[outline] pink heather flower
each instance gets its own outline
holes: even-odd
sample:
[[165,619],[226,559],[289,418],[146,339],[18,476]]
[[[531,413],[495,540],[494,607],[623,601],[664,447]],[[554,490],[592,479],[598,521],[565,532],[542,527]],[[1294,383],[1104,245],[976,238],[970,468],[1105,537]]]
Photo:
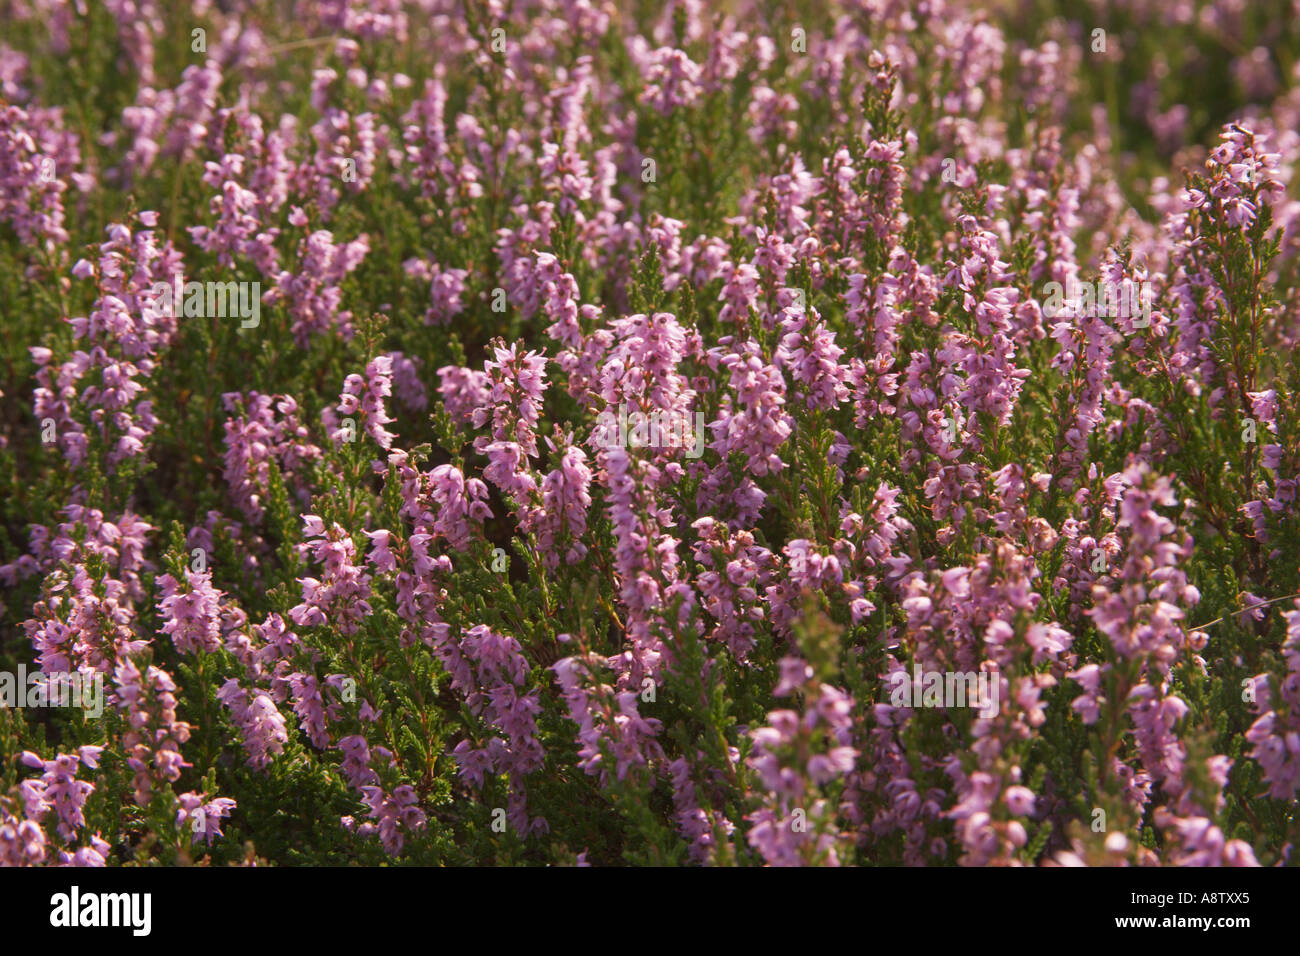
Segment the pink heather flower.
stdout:
[[783,410],[785,403],[785,383],[780,371],[774,366],[764,364],[753,343],[746,343],[741,351],[725,352],[720,348],[710,351],[710,365],[729,371],[731,392],[724,393],[719,419],[708,424],[716,437],[710,448],[725,457],[737,452],[744,468],[755,476],[764,476],[781,471],[786,465],[776,452],[793,432],[793,421]]
[[743,662],[754,645],[756,631],[767,615],[761,597],[776,565],[771,552],[755,543],[753,534],[747,531],[731,532],[721,523],[707,517],[698,519],[692,526],[699,534],[699,540],[694,547],[694,559],[706,569],[695,578],[702,607],[718,624],[707,636],[726,643],[733,655]]
[[700,95],[699,81],[701,77],[700,67],[681,50],[665,47],[657,50],[649,55],[643,68],[644,82],[643,101],[665,116],[675,109],[690,106]]
[[547,184],[549,192],[559,198],[556,207],[561,215],[569,215],[576,211],[581,203],[591,200],[594,184],[588,162],[580,153],[573,149],[567,149],[553,142],[542,143],[541,154],[539,158],[539,174]]
[[314,746],[321,749],[328,749],[331,745],[331,739],[328,731],[323,698],[315,676],[295,672],[289,675],[287,679],[292,695],[294,712],[299,716],[302,728]]
[[767,725],[750,732],[755,745],[748,763],[764,793],[760,798],[763,804],[746,818],[752,823],[747,839],[769,865],[793,866],[814,864],[839,865],[844,847],[827,801],[819,796],[820,788],[853,772],[860,751],[853,744],[853,700],[835,687],[817,682],[810,667],[800,659],[788,657],[780,662],[781,678],[776,691],[789,694],[798,689],[807,694],[803,712],[784,709],[769,712]]
[[231,811],[236,808],[236,801],[229,798],[216,798],[208,801],[205,794],[190,792],[177,796],[179,807],[176,818],[177,829],[183,832],[189,830],[191,834],[191,844],[197,843],[200,839],[210,846],[213,840],[224,835],[220,825],[221,821],[230,816]]
[[545,565],[553,571],[562,562],[569,564],[580,563],[586,556],[589,548],[581,540],[587,530],[587,515],[593,501],[589,492],[593,476],[584,453],[580,448],[571,445],[565,448],[560,458],[560,466],[546,475],[541,486],[542,506],[532,518],[531,525],[537,531],[538,543]]
[[254,391],[243,397],[238,392],[222,395],[224,405],[231,416],[225,423],[226,446],[224,478],[237,505],[251,522],[260,522],[264,514],[263,501],[269,490],[271,461],[275,462],[286,482],[296,493],[299,501],[305,504],[309,496],[305,480],[312,463],[323,455],[320,448],[310,442],[308,430],[298,422],[298,404],[289,396],[262,395]]
[[176,686],[165,671],[151,665],[143,674],[131,660],[119,661],[114,675],[117,701],[129,728],[121,737],[127,766],[133,772],[134,797],[138,806],[147,808],[151,794],[157,785],[178,781],[182,769],[190,765],[181,757],[180,746],[190,737],[190,725],[176,719]]
[[378,780],[378,776],[370,766],[370,749],[365,737],[358,735],[353,735],[339,740],[338,747],[343,756],[341,771],[354,789],[361,789],[362,787]]
[[342,419],[355,417],[360,419],[360,427],[384,450],[390,449],[396,436],[382,427],[394,420],[387,415],[384,399],[392,395],[392,378],[393,360],[390,355],[380,355],[367,364],[364,377],[355,373],[347,376],[337,409],[326,409],[322,418],[337,449],[346,441],[356,440],[356,422],[350,431],[343,427]]
[[273,697],[278,703],[287,699],[288,687],[287,677],[292,670],[292,661],[301,646],[301,642],[293,632],[288,629],[280,615],[272,613],[267,615],[263,623],[253,626],[253,663],[249,668],[250,679],[269,680]]
[[[135,630],[136,617],[128,585],[107,575],[99,581],[93,580],[82,564],[76,564],[70,582],[58,571],[46,581],[48,596],[33,606],[33,618],[24,622],[23,627],[37,655],[37,662],[44,674],[76,672],[111,674],[117,659],[141,652],[150,643]],[[70,539],[60,538],[71,550],[74,546]]]
[[472,202],[483,195],[482,171],[475,161],[481,154],[473,148],[474,134],[463,131],[459,139],[449,134],[446,118],[447,93],[442,81],[445,72],[440,65],[434,77],[425,81],[423,95],[415,100],[402,118],[403,164],[403,175],[406,181],[418,185],[422,195],[440,199],[455,211],[453,234],[462,235]]
[[425,315],[426,324],[436,325],[447,324],[463,311],[465,306],[463,298],[466,292],[466,280],[469,276],[469,271],[459,268],[440,269],[435,265],[431,270],[430,306]]
[[286,301],[293,323],[292,328],[296,343],[305,349],[313,334],[324,334],[335,326],[344,339],[349,339],[353,336],[352,312],[342,309],[342,281],[358,267],[369,251],[369,239],[363,235],[346,244],[336,244],[333,233],[320,229],[303,240],[297,252],[294,271],[283,270],[275,276],[275,287],[264,295],[264,304]]
[[1017,785],[1009,788],[1003,793],[1002,798],[1011,813],[1017,816],[1029,816],[1033,814],[1036,798],[1034,794],[1029,788]]
[[735,830],[734,824],[718,811],[708,813],[699,806],[696,786],[692,776],[692,767],[685,757],[680,757],[669,764],[674,797],[674,808],[680,834],[691,843],[691,859],[698,864],[707,863],[719,840],[729,837]]
[[1191,541],[1164,540],[1176,530],[1174,524],[1154,508],[1176,504],[1169,479],[1148,474],[1145,468],[1133,468],[1122,476],[1127,487],[1119,501],[1117,527],[1128,532],[1128,550],[1117,589],[1100,582],[1093,585],[1094,608],[1090,614],[1098,629],[1108,637],[1121,657],[1149,655],[1152,665],[1164,674],[1180,653],[1187,638],[1180,622],[1186,615],[1180,605],[1197,603],[1199,594],[1189,586],[1181,564],[1190,553]]
[[89,315],[66,319],[80,348],[60,366],[46,358],[37,373],[33,409],[38,421],[53,420],[59,448],[74,469],[84,464],[88,448],[87,427],[100,438],[108,452],[104,465],[110,472],[128,459],[140,456],[157,423],[147,385],[154,368],[155,356],[166,348],[176,330],[176,316],[160,308],[151,291],[156,281],[170,283],[181,270],[180,256],[170,244],[160,245],[146,222],[155,222],[152,213],[139,213],[136,220],[144,227],[135,232],[123,224],[109,226],[109,240],[99,246],[99,261],[74,267],[74,275],[95,280],[97,295]]
[[[577,349],[582,345],[583,337],[581,327],[578,320],[580,312],[578,299],[579,293],[577,282],[571,274],[563,271],[559,261],[553,254],[539,252],[536,257],[538,280],[540,284],[543,308],[553,324],[546,329],[548,335],[570,349]],[[590,198],[589,189],[576,190],[578,198]]]
[[662,727],[657,719],[640,717],[637,705],[637,695],[631,692],[617,693],[608,685],[594,683],[595,673],[604,667],[595,657],[566,657],[557,662],[553,667],[572,721],[580,728],[576,738],[580,744],[578,766],[586,773],[607,781],[611,757],[617,779],[624,780],[633,768],[645,767],[662,758],[663,753],[656,739]]
[[835,344],[835,334],[824,326],[816,323],[817,317],[814,311],[811,322],[807,314],[793,311],[787,308],[781,326],[783,334],[775,363],[788,372],[804,394],[804,400],[810,408],[832,408],[849,398],[849,389],[847,385],[848,367],[839,365],[838,361],[844,350]]
[[446,366],[438,370],[440,383],[438,390],[448,413],[455,422],[462,425],[470,424],[476,410],[488,403],[491,393],[491,380],[485,372],[454,366]]
[[1239,840],[1228,841],[1223,833],[1210,819],[1203,816],[1182,817],[1163,810],[1156,810],[1155,823],[1172,838],[1173,845],[1169,854],[1169,860],[1172,865],[1185,866],[1234,866],[1251,867],[1259,865],[1249,845]]
[[538,691],[526,689],[530,668],[515,638],[497,633],[482,624],[466,630],[457,642],[452,629],[442,629],[434,649],[452,680],[452,687],[463,696],[470,710],[489,727],[501,732],[481,746],[464,739],[452,751],[462,777],[481,789],[485,772],[508,774],[512,793],[519,795],[506,814],[521,837],[547,829],[545,818],[529,819],[523,800],[525,778],[543,765],[545,756],[538,735],[536,720],[541,711]]
[[657,504],[652,490],[659,484],[659,468],[632,456],[626,449],[616,445],[603,450],[599,456],[607,476],[607,508],[617,541],[614,559],[620,601],[627,610],[626,626],[632,647],[620,657],[620,668],[626,668],[619,681],[621,687],[639,687],[647,675],[658,683],[667,652],[662,636],[666,625],[663,615],[672,594],[683,597],[678,620],[690,614],[696,599],[685,582],[679,581],[677,539],[661,530],[671,519],[671,513]]
[[72,842],[85,823],[83,812],[86,802],[95,789],[94,784],[76,778],[81,764],[92,770],[98,768],[98,758],[105,748],[98,746],[83,746],[74,754],[60,754],[52,760],[46,761],[30,751],[24,751],[21,761],[28,766],[43,770],[43,776],[37,780],[24,781],[22,786],[26,817],[39,823],[49,810],[54,810],[58,819],[57,832],[65,842]]
[[377,821],[378,832],[385,850],[392,856],[400,855],[405,841],[405,832],[420,832],[426,827],[426,816],[418,806],[418,799],[412,787],[403,784],[387,794],[381,787],[371,785],[360,788],[369,811],[369,818]]
[[413,411],[424,411],[429,403],[424,384],[420,376],[422,364],[420,359],[407,356],[398,350],[386,354],[392,363],[392,384],[393,392],[404,407]]
[[43,864],[46,860],[49,847],[48,839],[44,831],[38,823],[29,819],[21,819],[13,816],[3,803],[0,803],[0,866],[7,867],[35,866]]
[[546,379],[546,356],[535,352],[520,353],[516,344],[507,349],[499,346],[494,347],[494,360],[486,361],[484,369],[490,380],[490,392],[486,402],[473,411],[472,423],[475,428],[481,428],[491,422],[491,437],[481,436],[475,440],[475,449],[484,454],[489,444],[505,442],[517,443],[523,454],[530,458],[537,457],[538,453],[534,429],[539,420],[543,393],[548,386]]
[[452,548],[462,552],[468,547],[471,537],[471,522],[479,523],[493,516],[487,504],[488,493],[486,485],[479,479],[467,479],[452,465],[440,465],[431,472],[429,478],[429,496],[438,508],[430,533],[444,537]]
[[[698,352],[699,338],[688,333],[671,313],[637,314],[614,320],[609,325],[617,339],[605,357],[599,372],[599,394],[612,414],[625,404],[630,412],[659,413],[669,421],[694,422],[691,409],[696,394],[679,368],[686,355]],[[664,450],[664,456],[680,457],[681,449],[672,448]]]
[[80,156],[75,137],[65,132],[59,111],[37,108],[29,111],[7,103],[0,111],[0,220],[11,225],[23,245],[42,245],[50,249],[67,242],[69,237],[63,226],[65,215],[63,196],[68,187],[69,174],[80,165]]
[[314,561],[322,567],[323,578],[300,578],[302,601],[288,612],[290,619],[300,627],[335,626],[346,636],[355,633],[363,619],[374,611],[368,600],[371,593],[370,576],[355,563],[356,547],[350,535],[336,523],[327,531],[320,518],[314,515],[303,515],[305,535],[309,540],[299,546],[300,550],[311,555]]
[[1245,734],[1245,739],[1253,745],[1249,756],[1258,763],[1269,786],[1269,795],[1280,800],[1293,800],[1300,787],[1300,601],[1296,601],[1294,610],[1285,613],[1288,634],[1281,650],[1288,669],[1279,680],[1270,675],[1259,675],[1253,682],[1256,697],[1255,708],[1259,716]]
[[217,698],[230,712],[232,720],[240,730],[248,756],[248,765],[256,769],[264,769],[269,766],[272,756],[280,754],[288,740],[284,719],[267,691],[257,688],[250,691],[240,686],[238,681],[232,678],[226,681],[216,694]]
[[197,572],[185,570],[186,587],[183,591],[180,584],[168,573],[157,578],[162,597],[157,606],[164,620],[162,632],[171,638],[178,651],[189,655],[201,650],[211,654],[221,647],[221,612],[220,601],[224,593],[212,587],[211,572]]

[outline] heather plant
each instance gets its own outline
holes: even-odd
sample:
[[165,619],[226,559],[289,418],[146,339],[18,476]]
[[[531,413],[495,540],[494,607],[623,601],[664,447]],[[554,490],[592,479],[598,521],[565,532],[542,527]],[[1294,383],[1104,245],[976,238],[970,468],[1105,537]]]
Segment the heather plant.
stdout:
[[[888,865],[1290,865],[1300,830],[1300,474],[1298,26],[1289,4],[1195,0],[1169,4],[913,2],[642,4],[595,0],[133,4],[0,1],[0,586],[0,863],[7,865],[235,864]],[[49,693],[70,674],[103,688],[102,708]]]

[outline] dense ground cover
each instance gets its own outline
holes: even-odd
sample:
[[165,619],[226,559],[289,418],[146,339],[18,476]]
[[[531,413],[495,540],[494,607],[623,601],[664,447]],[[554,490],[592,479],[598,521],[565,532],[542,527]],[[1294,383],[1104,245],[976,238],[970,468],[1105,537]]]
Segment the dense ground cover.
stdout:
[[[1300,13],[1289,1],[704,3],[528,2],[5,0],[0,70],[0,864],[238,863],[1279,865],[1293,861],[1300,764],[1300,544],[1297,509]],[[71,674],[84,694],[51,706]]]

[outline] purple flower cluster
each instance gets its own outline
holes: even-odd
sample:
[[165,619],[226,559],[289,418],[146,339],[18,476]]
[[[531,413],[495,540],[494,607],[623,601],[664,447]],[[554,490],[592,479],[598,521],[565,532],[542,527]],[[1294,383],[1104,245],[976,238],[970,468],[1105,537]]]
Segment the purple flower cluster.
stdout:
[[[149,0],[84,4],[17,4],[14,39],[0,42],[0,288],[15,295],[11,342],[0,350],[0,586],[0,666],[105,683],[104,714],[0,712],[12,759],[0,767],[0,866],[244,860],[242,845],[275,860],[744,865],[1277,865],[1295,861],[1300,766],[1300,600],[1300,434],[1300,198],[1300,33],[1229,0],[1109,5],[1100,41],[1068,6],[861,0],[772,22],[762,4],[684,1],[653,10],[590,0],[468,6],[397,1],[210,4],[175,13]],[[114,72],[70,85],[49,71],[89,41],[117,50]],[[270,793],[330,809],[323,829],[266,810]],[[232,288],[259,296],[255,323],[233,316]],[[183,308],[155,291],[207,283]]]

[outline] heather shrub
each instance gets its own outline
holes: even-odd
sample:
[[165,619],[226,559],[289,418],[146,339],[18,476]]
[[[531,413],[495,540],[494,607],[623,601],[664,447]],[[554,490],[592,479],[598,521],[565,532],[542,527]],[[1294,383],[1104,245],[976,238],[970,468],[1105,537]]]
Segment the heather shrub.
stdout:
[[231,864],[1070,865],[1285,865],[1292,861],[1300,770],[1300,377],[1298,373],[1300,28],[1289,3],[624,3],[596,0],[136,4],[4,1],[0,65],[0,758],[0,863],[7,865]]

